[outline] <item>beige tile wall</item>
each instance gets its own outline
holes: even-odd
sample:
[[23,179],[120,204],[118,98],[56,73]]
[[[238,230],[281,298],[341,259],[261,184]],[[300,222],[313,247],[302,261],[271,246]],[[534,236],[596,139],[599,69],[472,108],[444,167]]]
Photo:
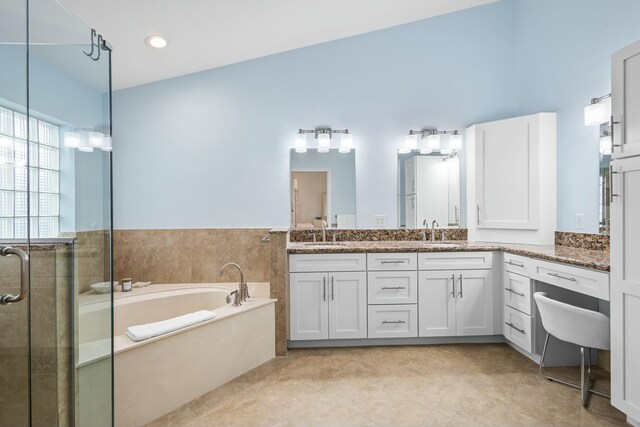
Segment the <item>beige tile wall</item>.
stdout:
[[115,281],[129,276],[135,281],[150,281],[156,283],[183,283],[228,282],[239,280],[236,272],[229,270],[223,278],[218,276],[218,272],[223,263],[232,262],[240,264],[244,270],[246,280],[251,281],[270,282],[270,261],[269,244],[260,241],[268,234],[270,229],[266,228],[234,228],[232,229],[181,229],[159,230],[114,230],[114,261]]

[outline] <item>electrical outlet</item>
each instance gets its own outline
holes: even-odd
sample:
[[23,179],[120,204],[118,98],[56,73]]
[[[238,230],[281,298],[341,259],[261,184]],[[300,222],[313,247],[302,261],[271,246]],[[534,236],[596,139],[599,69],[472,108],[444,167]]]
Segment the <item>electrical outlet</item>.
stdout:
[[583,230],[584,228],[584,214],[577,214],[576,217],[576,229],[579,230]]
[[386,224],[386,216],[384,215],[374,215],[374,223],[376,228],[385,228]]

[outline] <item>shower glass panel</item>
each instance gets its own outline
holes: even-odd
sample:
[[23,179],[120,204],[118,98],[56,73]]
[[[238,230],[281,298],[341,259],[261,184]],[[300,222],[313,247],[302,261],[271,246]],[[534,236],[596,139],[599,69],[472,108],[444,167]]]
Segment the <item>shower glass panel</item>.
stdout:
[[[100,37],[54,0],[1,0],[0,5],[0,247],[24,251],[29,257],[29,268],[21,274],[22,263],[17,255],[0,256],[0,294],[18,294],[22,281],[27,280],[28,295],[24,300],[0,307],[0,426],[113,426],[112,362],[111,221],[111,123],[110,50]],[[97,293],[90,285],[107,281],[106,293]]]

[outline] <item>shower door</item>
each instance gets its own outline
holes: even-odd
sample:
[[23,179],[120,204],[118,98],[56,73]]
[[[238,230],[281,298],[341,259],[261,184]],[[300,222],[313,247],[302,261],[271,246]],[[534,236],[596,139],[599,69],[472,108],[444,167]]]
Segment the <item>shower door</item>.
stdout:
[[110,49],[100,36],[67,11],[56,0],[1,0],[0,9],[0,426],[113,426],[112,357],[112,292],[99,294],[92,291],[91,284],[111,281],[112,262],[111,237],[111,116]]

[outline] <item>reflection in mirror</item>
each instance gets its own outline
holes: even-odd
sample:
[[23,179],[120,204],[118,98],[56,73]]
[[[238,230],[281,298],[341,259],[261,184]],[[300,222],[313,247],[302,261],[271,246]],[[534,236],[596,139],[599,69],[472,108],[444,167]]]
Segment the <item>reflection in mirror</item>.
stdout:
[[600,124],[600,151],[599,184],[599,232],[602,234],[609,234],[610,228],[610,207],[611,193],[610,189],[611,175],[610,169],[612,148],[611,130],[610,123]]
[[291,149],[290,161],[291,225],[296,228],[322,228],[324,220],[327,227],[346,229],[352,229],[356,228],[355,171],[355,153],[353,149],[348,153],[339,153],[336,149],[326,153],[321,153],[313,149],[309,149],[304,153],[297,153]]
[[436,221],[439,228],[460,227],[460,160],[456,153],[445,155],[440,153],[422,154],[413,152],[406,154],[398,154],[398,227],[412,229],[430,225]]

